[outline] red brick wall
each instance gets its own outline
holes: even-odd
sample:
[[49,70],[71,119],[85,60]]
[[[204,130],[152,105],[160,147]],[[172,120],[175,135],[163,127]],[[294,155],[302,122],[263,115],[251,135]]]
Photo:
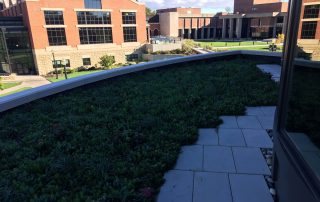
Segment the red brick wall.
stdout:
[[179,29],[183,29],[184,25],[184,19],[183,18],[179,18]]
[[254,27],[260,27],[258,26],[265,27],[273,27],[274,25],[274,19],[271,17],[266,17],[262,18],[255,18],[251,19],[251,26]]
[[192,14],[201,14],[201,8],[177,8],[177,12],[180,14],[189,14],[190,11],[191,13]]
[[262,4],[252,5],[254,6],[252,7],[257,9],[251,12],[253,13],[257,13],[270,12],[281,12],[283,3],[281,2],[277,3],[272,3],[266,4]]
[[234,3],[234,13],[238,13],[236,12],[243,13],[254,13],[273,12],[286,12],[288,7],[288,3],[286,2],[279,2],[279,0],[235,0]]
[[[298,33],[298,39],[301,39],[302,23],[302,21],[301,21],[303,18],[304,12],[304,8],[306,8],[302,5],[300,16],[300,21]],[[317,21],[317,25],[315,39],[320,39],[320,20]],[[302,4],[305,3],[318,2],[318,0],[303,0]]]
[[150,26],[150,31],[153,33],[155,29],[157,29],[160,36],[161,33],[160,32],[160,24],[158,23],[151,23]]
[[190,29],[191,27],[191,19],[189,18],[185,18],[185,29]]
[[[45,25],[44,13],[40,8],[64,8],[64,20],[66,28],[67,45],[74,47],[80,44],[79,32],[77,26],[77,19],[76,12],[73,10],[76,8],[84,8],[84,0],[72,0],[72,4],[68,1],[46,0],[41,0],[39,1],[30,1],[22,3],[23,10],[22,12],[25,23],[28,27],[30,31],[30,36],[32,40],[32,45],[34,49],[43,49],[49,46],[46,28],[42,27]],[[145,6],[137,4],[129,0],[110,0],[106,1],[102,1],[102,9],[112,9],[111,16],[113,27],[113,42],[119,45],[123,42],[123,28],[121,27],[122,21],[122,16],[120,10],[137,10],[137,41],[143,43],[147,41],[146,24]],[[9,16],[15,15],[13,12],[13,7],[9,10],[5,10],[3,14]]]
[[318,21],[317,26],[316,36],[315,37],[316,39],[320,39],[320,21]]
[[192,14],[201,14],[201,8],[168,8],[166,9],[159,9],[158,8],[157,13],[172,12],[178,12],[180,14],[188,14],[188,11],[191,11]]
[[253,4],[261,4],[272,3],[276,3],[281,1],[279,0],[253,0]]
[[211,18],[206,18],[205,21],[205,26],[209,26],[211,22]]
[[253,4],[253,0],[234,0],[234,13],[238,13],[236,12],[242,13],[246,13],[251,12],[251,9]]

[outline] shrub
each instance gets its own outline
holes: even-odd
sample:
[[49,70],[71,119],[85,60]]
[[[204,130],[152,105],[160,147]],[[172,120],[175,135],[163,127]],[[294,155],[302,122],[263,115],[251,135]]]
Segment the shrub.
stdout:
[[184,40],[182,46],[182,50],[183,50],[185,54],[189,55],[193,53],[192,47],[193,49],[196,45],[194,41],[192,40]]
[[99,64],[105,69],[111,69],[111,67],[115,62],[114,56],[104,55],[106,56],[102,56],[100,59],[100,60]]
[[278,34],[276,41],[276,44],[284,43],[285,35],[283,34]]

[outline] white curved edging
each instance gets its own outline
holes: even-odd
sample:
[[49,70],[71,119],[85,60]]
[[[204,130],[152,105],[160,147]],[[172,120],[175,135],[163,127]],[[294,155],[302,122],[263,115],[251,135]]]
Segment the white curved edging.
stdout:
[[78,87],[88,84],[114,77],[150,69],[162,67],[169,65],[180,63],[206,59],[217,58],[225,56],[239,55],[243,54],[248,55],[259,55],[263,56],[278,57],[282,55],[267,52],[247,51],[242,51],[238,50],[236,51],[230,51],[215,53],[210,53],[197,55],[187,56],[179,58],[174,58],[166,60],[156,61],[138,64],[136,65],[122,67],[115,69],[105,71],[82,76],[46,85],[38,87],[28,90],[17,93],[0,98],[0,113],[5,111],[36,100]]

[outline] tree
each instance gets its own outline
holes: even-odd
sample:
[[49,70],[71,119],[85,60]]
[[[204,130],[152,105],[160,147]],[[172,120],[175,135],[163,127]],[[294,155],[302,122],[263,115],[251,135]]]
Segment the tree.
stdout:
[[146,8],[146,16],[152,16],[156,15],[156,12],[153,10],[147,7]]
[[285,35],[283,34],[278,34],[276,41],[277,44],[284,43]]
[[100,60],[99,64],[106,69],[111,69],[111,67],[115,62],[114,56],[104,55],[106,56],[102,56],[100,59]]
[[231,12],[231,8],[230,7],[226,7],[225,10],[228,14],[229,13]]

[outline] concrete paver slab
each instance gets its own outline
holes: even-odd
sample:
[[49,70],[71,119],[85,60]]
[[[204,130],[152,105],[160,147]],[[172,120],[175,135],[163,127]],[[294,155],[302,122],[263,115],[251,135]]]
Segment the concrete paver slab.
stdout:
[[216,146],[204,146],[204,152],[203,169],[204,171],[219,172],[230,172],[232,173],[236,171],[233,158],[232,151],[230,147]]
[[200,172],[196,172],[194,178],[194,183],[193,202],[232,202],[232,200],[229,181],[227,173],[218,173]]
[[182,147],[181,152],[177,161],[176,166],[175,164],[175,169],[182,170],[196,170],[200,171],[202,170],[203,158],[203,146],[197,145],[193,145],[191,146],[186,146]]

